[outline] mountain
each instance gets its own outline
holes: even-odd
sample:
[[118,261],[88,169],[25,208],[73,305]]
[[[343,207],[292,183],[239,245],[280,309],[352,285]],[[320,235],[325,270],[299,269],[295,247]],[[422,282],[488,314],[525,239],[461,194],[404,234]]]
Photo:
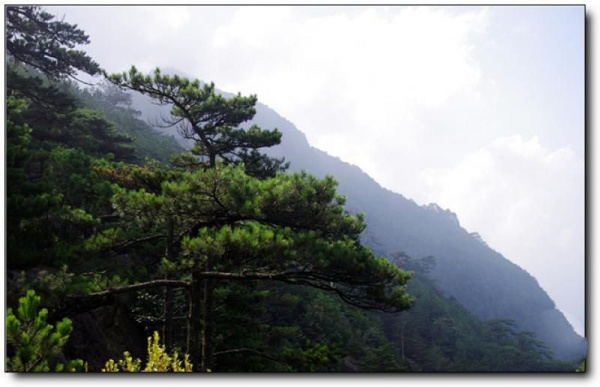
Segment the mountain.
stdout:
[[[278,128],[283,134],[282,143],[265,151],[270,155],[284,158],[291,162],[290,171],[303,169],[318,176],[332,175],[339,183],[338,191],[347,197],[346,207],[350,212],[364,212],[368,226],[364,234],[364,242],[380,254],[386,255],[401,252],[415,258],[434,256],[436,263],[431,275],[436,285],[446,296],[454,298],[476,316],[484,320],[499,318],[514,319],[520,329],[532,331],[553,350],[556,358],[569,359],[584,355],[587,348],[586,340],[577,334],[533,276],[495,251],[482,240],[478,234],[468,232],[461,226],[456,214],[435,204],[421,206],[407,198],[384,188],[359,168],[311,146],[304,135],[289,121],[267,106],[259,103],[256,116],[250,124],[256,124],[266,129]],[[158,116],[168,114],[168,109],[151,104],[148,99],[140,95],[135,95],[133,104],[151,122],[155,122]],[[185,75],[173,70],[162,70],[166,73],[177,73]]]

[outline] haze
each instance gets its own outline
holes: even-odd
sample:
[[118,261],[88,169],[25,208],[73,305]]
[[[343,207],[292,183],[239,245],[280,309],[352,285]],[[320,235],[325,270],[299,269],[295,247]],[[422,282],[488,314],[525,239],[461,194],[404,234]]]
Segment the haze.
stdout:
[[312,145],[360,167],[383,186],[423,204],[434,202],[457,213],[462,226],[481,235],[490,246],[535,276],[580,335],[584,330],[584,6],[472,7],[390,7],[232,6],[156,7],[63,6],[45,8],[88,32],[92,43],[82,48],[109,72],[123,72],[133,65],[146,72],[158,67],[177,69],[205,81],[213,81],[220,90],[258,95],[258,100],[276,110],[303,131]]

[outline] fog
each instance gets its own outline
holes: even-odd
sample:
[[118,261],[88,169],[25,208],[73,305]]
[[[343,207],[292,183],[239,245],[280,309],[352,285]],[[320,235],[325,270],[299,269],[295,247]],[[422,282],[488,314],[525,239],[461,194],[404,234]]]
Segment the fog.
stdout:
[[63,6],[45,8],[88,32],[92,43],[82,48],[109,72],[127,71],[132,64],[146,72],[157,66],[175,68],[206,81],[212,81],[222,90],[254,95],[295,124],[314,146],[361,168],[385,187],[423,204],[434,202],[457,213],[462,226],[471,232],[478,232],[489,245],[534,275],[579,333],[584,331],[584,8],[580,6],[546,7],[232,7],[149,7]]

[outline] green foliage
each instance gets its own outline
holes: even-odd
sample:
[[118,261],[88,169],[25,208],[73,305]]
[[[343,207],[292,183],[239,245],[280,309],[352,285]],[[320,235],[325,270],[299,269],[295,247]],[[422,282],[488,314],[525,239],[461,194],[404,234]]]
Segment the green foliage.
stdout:
[[282,352],[282,358],[293,370],[301,372],[320,372],[336,370],[342,353],[341,349],[334,343],[314,343],[310,339],[306,339],[302,348],[285,348]]
[[25,297],[20,298],[16,316],[10,307],[7,312],[6,323],[6,335],[8,344],[14,348],[14,356],[7,356],[7,370],[11,372],[49,372],[51,364],[55,363],[55,371],[80,371],[83,366],[83,361],[76,360],[65,363],[56,362],[56,358],[60,353],[62,348],[67,342],[72,329],[71,321],[66,318],[58,322],[55,327],[47,322],[48,311],[44,308],[39,309],[41,298],[35,295],[35,291],[29,290]]
[[111,122],[107,120],[101,112],[85,108],[79,108],[69,114],[62,123],[67,130],[63,132],[65,137],[60,138],[60,142],[76,148],[83,149],[92,154],[102,155],[113,154],[116,160],[133,160],[134,148],[129,144],[133,141],[130,137],[116,130]]
[[73,48],[77,45],[89,44],[89,37],[75,25],[59,20],[38,6],[6,6],[6,32],[7,70],[7,95],[24,98],[34,103],[31,110],[37,122],[46,121],[54,114],[64,114],[74,109],[76,100],[64,88],[67,83],[59,84],[57,80],[64,80],[68,77],[74,78],[79,70],[94,76],[100,72],[100,66],[82,51]]
[[[72,265],[81,260],[84,249],[83,243],[100,225],[99,216],[110,212],[111,185],[105,180],[99,177],[95,170],[97,166],[109,163],[111,158],[127,158],[130,150],[126,144],[129,140],[116,132],[100,113],[75,107],[75,99],[67,92],[71,86],[47,79],[42,82],[35,81],[44,75],[35,70],[16,69],[9,64],[9,75],[7,85],[10,91],[7,101],[7,219],[8,261],[11,267],[21,269],[41,264],[60,266],[66,263]],[[21,15],[30,11],[9,8],[7,12]],[[60,91],[59,95],[48,94],[49,86]],[[44,103],[39,96],[47,97],[54,100],[50,104]],[[60,109],[54,102],[62,97]]]
[[[92,214],[107,211],[111,190],[110,184],[103,179],[99,179],[92,166],[99,162],[80,150],[56,147],[38,159],[39,151],[29,150],[29,157],[25,156],[24,160],[31,160],[22,165],[20,177],[16,171],[10,175],[7,199],[8,206],[7,235],[9,241],[8,248],[8,258],[12,267],[23,268],[42,263],[48,264],[53,262],[58,266],[65,263],[72,263],[82,252],[84,239],[91,234],[99,225],[99,220]],[[37,167],[38,162],[42,165]]]
[[43,121],[47,122],[52,119],[52,115],[57,113],[64,114],[72,110],[76,107],[76,99],[69,91],[73,84],[66,80],[58,81],[34,68],[29,66],[21,65],[8,59],[6,69],[6,83],[7,95],[24,98],[31,102],[29,117],[36,117],[38,122]]
[[82,51],[73,49],[77,45],[89,44],[89,37],[76,26],[63,21],[55,20],[55,17],[37,6],[6,6],[6,49],[10,57],[24,64],[32,66],[53,77],[73,76],[80,70],[92,75],[99,73],[100,69],[98,65]]
[[6,100],[6,137],[7,141],[6,154],[6,158],[8,177],[12,179],[22,178],[25,172],[22,167],[28,159],[26,150],[31,140],[31,128],[24,119],[23,114],[27,107],[27,103],[24,99],[13,96],[9,96]]
[[[267,370],[302,372],[336,372],[352,370],[366,372],[388,371],[401,370],[399,359],[395,350],[386,336],[379,315],[369,311],[350,306],[334,295],[322,292],[317,289],[284,285],[275,285],[270,287],[269,296],[263,302],[265,309],[256,319],[265,323],[269,327],[262,332],[263,337],[262,346],[252,347],[263,352],[278,356],[280,363],[269,361],[261,365]],[[230,366],[232,370],[241,369]]]
[[384,317],[386,335],[401,355],[401,362],[407,366],[409,371],[442,372],[563,372],[572,369],[568,362],[551,360],[551,351],[532,332],[519,330],[512,319],[494,319],[482,321],[471,314],[453,298],[446,298],[438,291],[429,275],[433,261],[430,257],[419,259],[406,258],[402,266],[414,270],[415,274],[408,287],[408,293],[415,297],[415,304],[411,309],[401,312],[399,317],[394,316]]
[[[168,259],[162,259],[160,267],[172,276],[193,272],[197,279],[209,275],[220,281],[241,280],[275,280],[293,284],[313,286],[336,294],[346,302],[362,308],[395,311],[407,308],[412,301],[402,289],[411,275],[400,270],[384,258],[375,256],[370,250],[360,245],[358,238],[364,227],[363,217],[349,214],[343,210],[344,199],[335,192],[336,183],[332,178],[318,179],[305,173],[281,174],[260,180],[247,175],[243,165],[231,166],[218,163],[215,168],[190,171],[175,170],[166,172],[160,169],[144,167],[106,170],[119,185],[114,186],[113,206],[129,227],[135,226],[146,234],[163,233],[170,250],[178,251]],[[335,345],[317,348],[297,346],[293,349],[305,351],[305,359],[295,358],[296,367],[316,367],[316,359],[327,359],[316,355],[325,351],[336,351]],[[231,339],[225,337],[223,327],[216,326],[215,344],[220,345]],[[260,347],[248,340],[242,340],[253,351],[260,351]],[[222,286],[232,286],[216,284],[215,295],[224,294]],[[238,316],[239,309],[230,311],[229,316]],[[211,307],[204,307],[204,311],[212,311]],[[188,332],[194,332],[194,328],[188,327]]]
[[88,294],[101,291],[107,288],[122,286],[128,283],[117,274],[109,275],[103,272],[93,272],[77,274],[72,272],[66,264],[58,268],[47,267],[46,269],[40,269],[27,273],[22,271],[11,281],[10,286],[7,292],[8,304],[15,304],[20,294],[24,293],[29,289],[35,290],[36,294],[43,296],[44,302],[49,305],[58,305],[67,296],[71,294]]
[[[343,210],[343,199],[335,193],[335,181],[331,178],[320,180],[305,173],[289,174],[278,174],[271,178],[260,180],[247,176],[242,166],[235,167],[220,165],[215,169],[181,172],[176,179],[161,182],[161,192],[150,192],[145,189],[131,190],[115,187],[114,206],[122,216],[129,216],[144,229],[164,228],[170,223],[175,224],[175,234],[183,235],[181,246],[183,250],[182,268],[203,268],[209,256],[214,261],[214,270],[231,273],[240,276],[262,275],[295,283],[314,286],[335,292],[346,301],[361,307],[400,310],[409,306],[411,301],[401,289],[411,275],[400,270],[384,258],[375,256],[370,250],[360,245],[357,240],[364,227],[362,216],[352,216]],[[197,230],[190,234],[186,230]]]
[[139,359],[133,359],[128,351],[124,352],[124,358],[117,361],[110,359],[106,362],[105,366],[101,372],[192,372],[193,367],[189,360],[189,355],[185,354],[183,360],[180,359],[177,351],[174,352],[172,356],[167,353],[165,346],[160,344],[160,336],[158,332],[154,332],[153,337],[148,337],[147,358],[144,369],[142,366],[142,361]]

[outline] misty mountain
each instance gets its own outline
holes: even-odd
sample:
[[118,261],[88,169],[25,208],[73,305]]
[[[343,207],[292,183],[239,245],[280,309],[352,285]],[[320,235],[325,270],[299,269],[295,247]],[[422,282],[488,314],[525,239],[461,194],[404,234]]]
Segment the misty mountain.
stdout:
[[[346,207],[350,212],[364,212],[368,227],[364,233],[363,242],[379,254],[389,256],[395,253],[403,253],[414,258],[434,256],[436,265],[431,275],[436,285],[446,296],[454,298],[476,316],[484,320],[499,318],[514,319],[521,329],[532,331],[553,350],[557,358],[570,359],[584,354],[587,347],[586,340],[577,334],[534,277],[486,244],[477,233],[469,233],[461,226],[457,215],[434,204],[420,205],[402,195],[383,188],[373,179],[359,168],[311,146],[303,133],[290,122],[266,105],[258,103],[256,117],[247,125],[256,124],[266,129],[278,128],[283,134],[281,144],[265,151],[272,156],[283,157],[291,163],[290,171],[305,170],[318,176],[332,175],[339,183],[338,191],[347,197]],[[134,95],[134,105],[150,123],[159,122],[161,116],[168,115],[168,107],[154,105],[144,96]],[[163,73],[177,73],[185,75],[173,70],[163,69]],[[175,129],[168,129],[165,133],[174,134]],[[189,147],[183,139],[179,139],[183,145]]]

